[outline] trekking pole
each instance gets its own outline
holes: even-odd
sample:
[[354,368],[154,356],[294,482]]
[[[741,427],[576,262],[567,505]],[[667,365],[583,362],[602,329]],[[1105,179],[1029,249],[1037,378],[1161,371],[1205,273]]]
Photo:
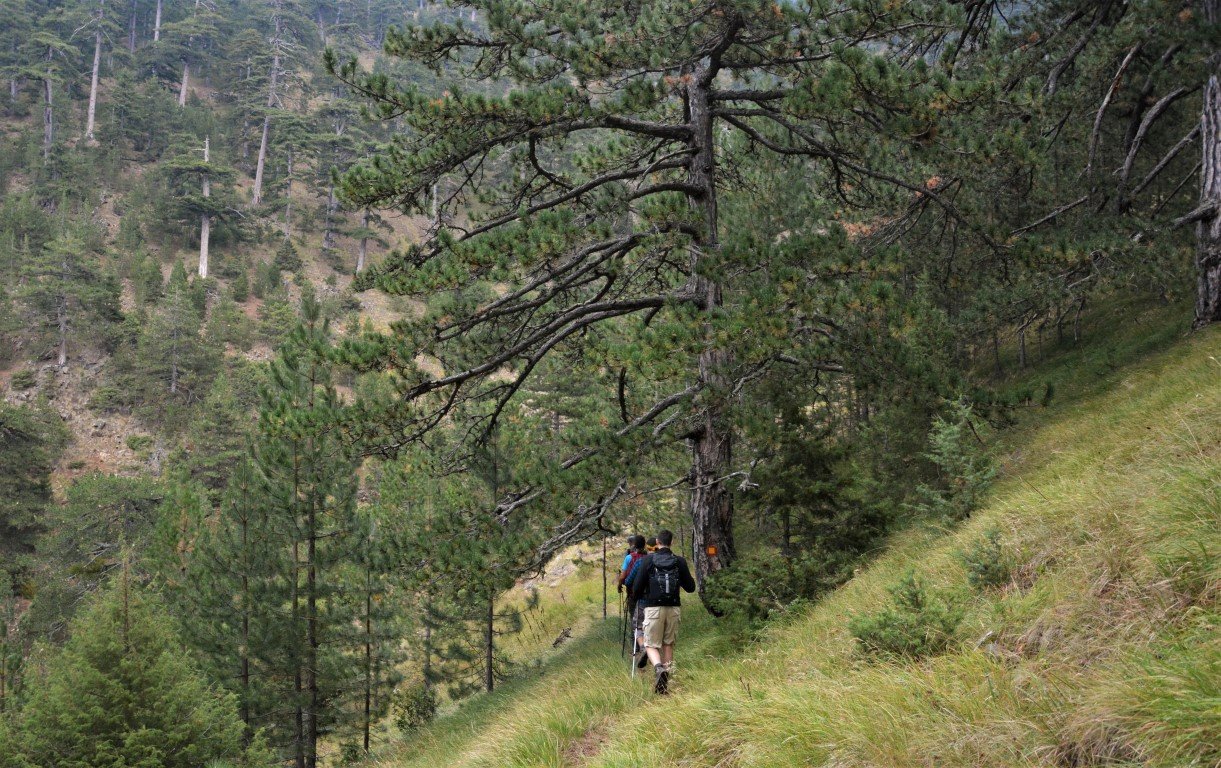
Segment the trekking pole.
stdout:
[[638,646],[638,640],[633,627],[633,652],[630,663],[630,677],[634,679],[637,669],[637,662],[636,655],[639,651]]
[[625,596],[621,598],[620,614],[621,632],[621,659],[626,652],[627,623],[626,620],[624,602],[626,598]]

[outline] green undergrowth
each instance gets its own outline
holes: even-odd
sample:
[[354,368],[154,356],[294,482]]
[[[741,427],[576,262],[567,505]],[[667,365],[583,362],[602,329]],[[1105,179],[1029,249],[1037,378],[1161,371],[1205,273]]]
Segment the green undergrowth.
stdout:
[[[839,590],[768,628],[757,641],[739,646],[696,605],[685,606],[674,695],[662,701],[648,693],[646,680],[630,680],[617,648],[617,622],[597,620],[527,673],[490,696],[477,697],[417,734],[404,736],[382,748],[370,764],[382,766],[601,766],[735,766],[1221,766],[1221,328],[1188,335],[1168,308],[1130,306],[1104,321],[1086,349],[1054,351],[1014,387],[1052,381],[1058,394],[1046,409],[1031,409],[1003,437],[1006,454],[984,508],[952,531],[917,525],[894,537],[886,551]],[[865,654],[848,629],[854,617],[880,614],[909,572],[931,593],[963,612],[947,651],[921,656]],[[990,553],[1003,560],[1003,578],[968,579]]]

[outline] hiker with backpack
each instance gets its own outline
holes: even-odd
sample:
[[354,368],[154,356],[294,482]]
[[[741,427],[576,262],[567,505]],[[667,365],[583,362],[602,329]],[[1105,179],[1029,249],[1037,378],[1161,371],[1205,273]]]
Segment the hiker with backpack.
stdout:
[[674,535],[666,529],[657,533],[657,549],[641,560],[631,581],[629,593],[634,596],[639,604],[643,601],[643,629],[644,645],[648,660],[654,664],[655,678],[654,691],[659,694],[667,694],[674,648],[681,614],[680,589],[690,593],[695,591],[696,586],[685,559],[672,553],[670,548]]
[[[617,589],[620,594],[624,592],[645,554],[646,539],[640,535],[633,535],[628,537],[629,549],[622,564],[617,580]],[[633,639],[633,663],[643,656],[643,639],[642,628],[639,617],[640,612],[637,606],[637,602],[629,588],[625,596],[625,606],[624,617],[629,624]]]
[[[633,661],[635,669],[643,669],[650,661],[645,649],[644,626],[644,611],[648,604],[647,596],[634,599],[635,610],[631,613],[634,630],[634,642]],[[644,557],[657,550],[657,538],[653,536],[644,541]],[[629,588],[627,593],[631,594],[630,583],[643,560],[643,556],[634,566],[624,583]]]

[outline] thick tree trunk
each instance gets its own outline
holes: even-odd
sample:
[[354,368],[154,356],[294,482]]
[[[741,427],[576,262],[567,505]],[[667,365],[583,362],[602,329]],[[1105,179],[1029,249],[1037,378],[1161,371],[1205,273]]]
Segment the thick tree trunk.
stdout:
[[[1200,209],[1208,211],[1197,223],[1197,245],[1195,259],[1198,286],[1194,321],[1193,325],[1197,328],[1221,321],[1221,50],[1215,50],[1210,60],[1210,72],[1204,89],[1201,122],[1202,132],[1201,136],[1202,152]],[[1221,0],[1203,0],[1204,17],[1208,24],[1214,28],[1221,22]]]
[[[729,474],[732,458],[732,435],[723,400],[728,389],[726,376],[733,359],[730,351],[715,347],[710,338],[698,361],[698,378],[705,404],[693,432],[691,483],[694,573],[702,597],[709,576],[731,564],[735,553],[733,537],[733,499],[724,477]],[[703,233],[692,245],[688,290],[709,316],[715,314],[723,304],[721,285],[700,273],[704,259],[715,258],[719,247],[715,168],[714,123],[708,96],[716,73],[709,63],[702,63],[696,68],[687,91],[687,105],[695,150],[687,181],[704,191],[694,202],[703,215]],[[712,337],[711,323],[705,325],[705,335]]]
[[183,67],[177,103],[180,108],[185,106],[188,89],[189,79],[189,60],[183,59]]
[[[358,252],[358,257],[355,270],[356,273],[360,273],[365,267],[367,257],[368,239],[367,234],[362,234],[359,245]],[[361,223],[362,231],[367,233],[370,218],[368,206],[363,210]]]
[[269,137],[271,115],[267,114],[264,119],[259,150],[256,163],[256,169],[251,201],[252,205],[259,205],[262,200],[262,187]]
[[104,0],[100,0],[97,23],[98,27],[95,33],[95,48],[93,60],[90,91],[87,109],[86,124],[84,138],[88,141],[94,141],[95,119],[101,57],[102,37],[101,25]]
[[[206,211],[201,214],[199,267],[198,273],[201,278],[208,277],[211,215]],[[202,195],[205,200],[210,199],[210,177],[205,173],[202,182]],[[210,137],[206,137],[203,157],[205,165],[210,162]]]
[[155,10],[153,37],[154,42],[159,41],[160,37],[162,14],[162,0],[157,0]]

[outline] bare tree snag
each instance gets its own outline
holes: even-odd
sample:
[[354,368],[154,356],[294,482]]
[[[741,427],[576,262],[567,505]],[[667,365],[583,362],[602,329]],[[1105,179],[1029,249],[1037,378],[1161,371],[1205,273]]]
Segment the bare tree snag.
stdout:
[[[206,278],[208,273],[210,230],[211,218],[209,213],[205,210],[201,215],[200,248],[198,273],[201,278]],[[206,200],[210,198],[210,178],[205,171],[202,182],[202,197]],[[205,164],[210,163],[210,137],[205,137],[203,152],[203,160]]]
[[90,91],[87,109],[86,124],[84,135],[86,141],[92,142],[94,138],[96,108],[99,80],[102,40],[102,25],[104,9],[104,0],[99,0],[98,13],[96,21],[95,38],[95,47],[93,59]]
[[259,151],[256,163],[256,169],[251,201],[252,205],[259,205],[262,201],[262,190],[264,171],[267,157],[271,119],[271,111],[279,101],[277,91],[280,66],[280,48],[282,29],[282,19],[279,13],[279,4],[277,3],[274,21],[275,27],[275,33],[271,42],[273,53],[266,106],[266,112],[264,118]]

